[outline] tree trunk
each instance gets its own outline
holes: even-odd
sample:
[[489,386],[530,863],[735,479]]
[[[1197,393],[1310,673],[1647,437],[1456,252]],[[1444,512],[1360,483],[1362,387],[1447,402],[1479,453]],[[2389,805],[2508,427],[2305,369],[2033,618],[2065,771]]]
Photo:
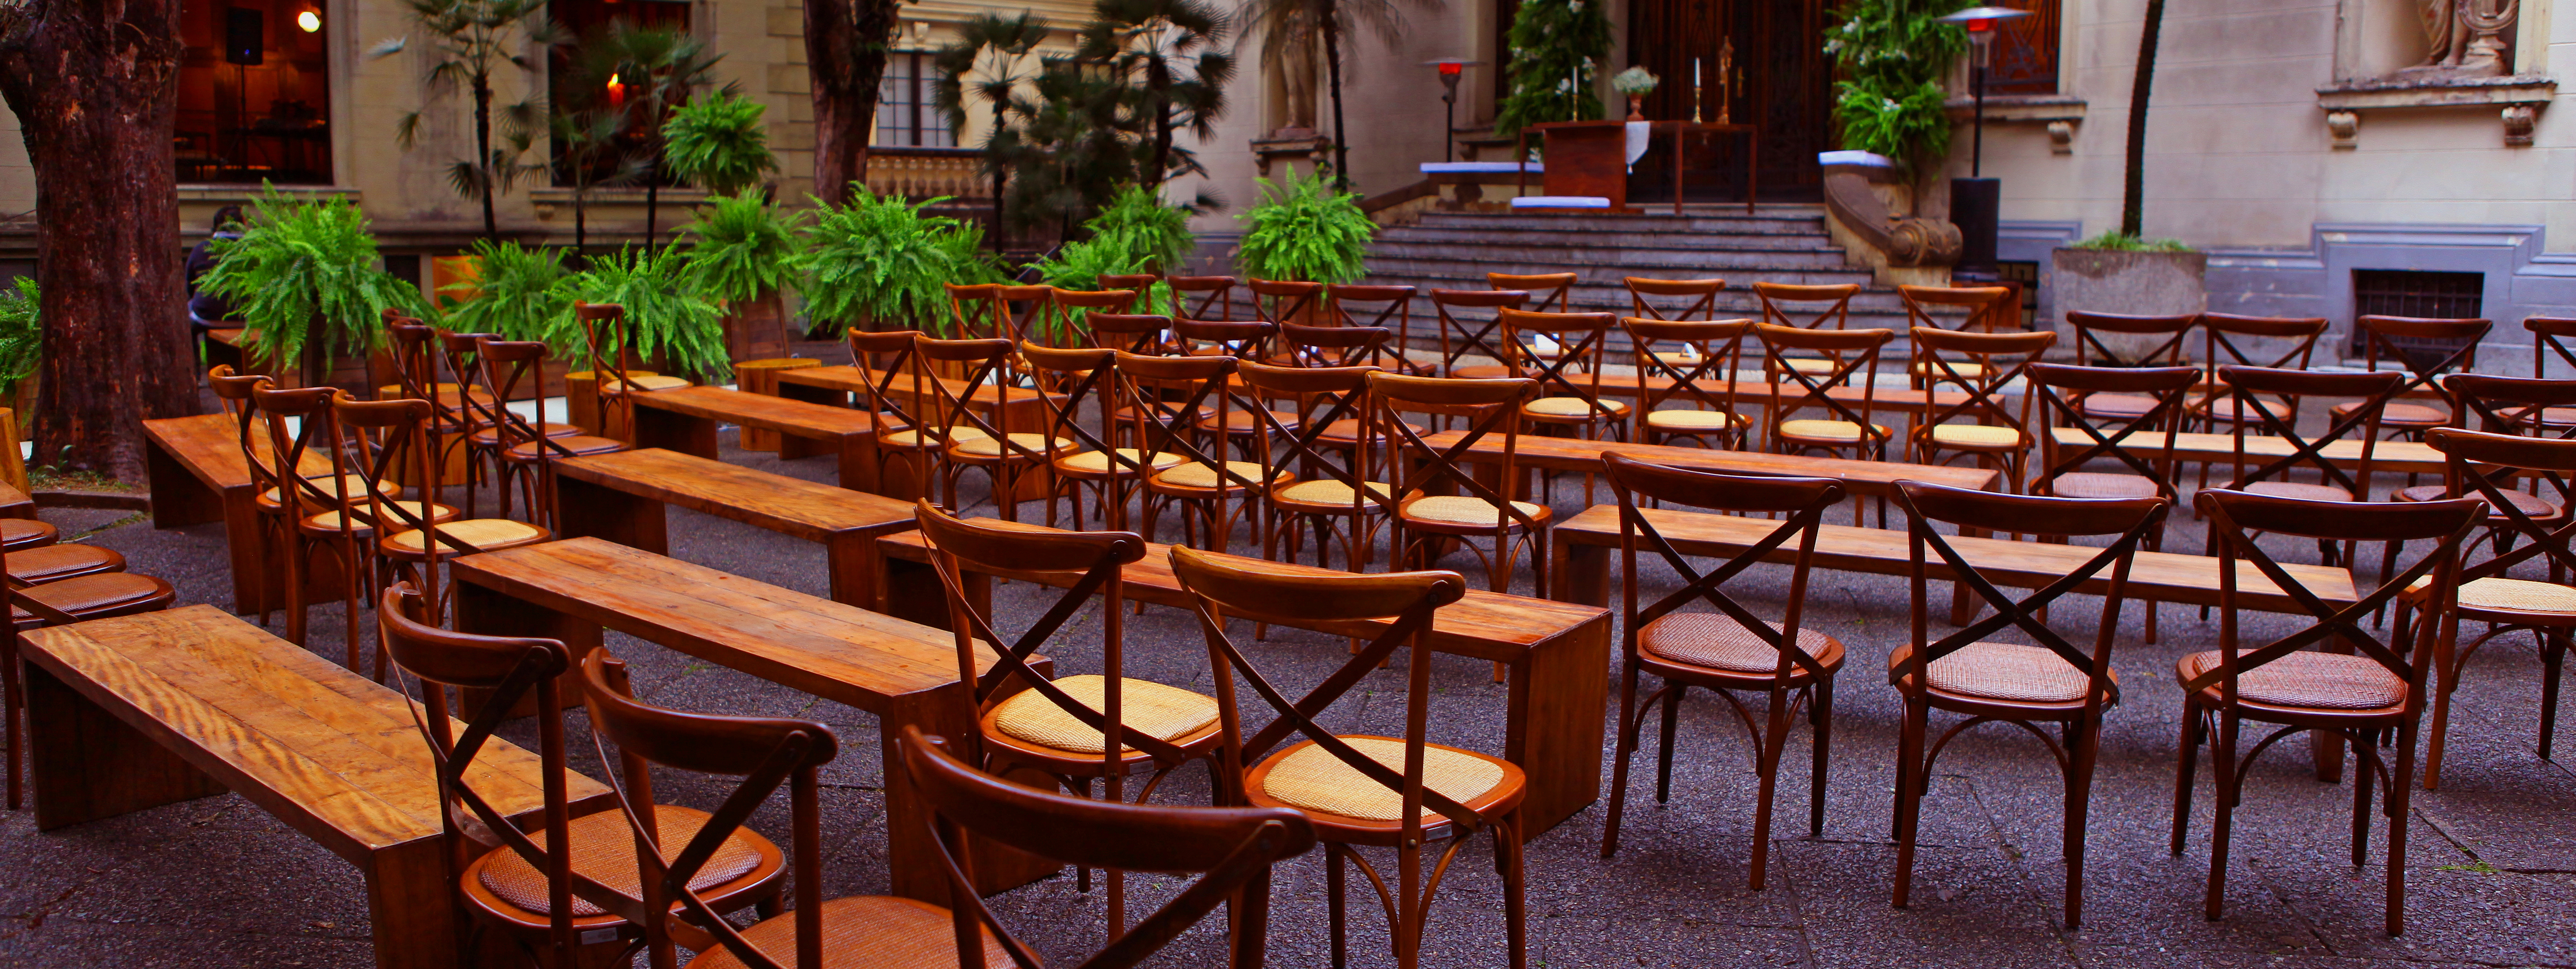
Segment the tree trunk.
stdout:
[[38,272],[45,345],[35,429],[37,463],[101,472],[132,482],[144,478],[145,448],[139,421],[196,412],[192,364],[183,362],[186,334],[172,141],[180,57],[180,0],[28,0],[0,17],[0,94],[19,121],[35,175]]
[[2122,232],[2132,236],[2143,236],[2143,179],[2145,138],[2153,74],[2155,68],[2164,0],[2148,0],[2143,25],[2128,116],[2122,219]]
[[476,178],[480,188],[481,205],[487,239],[499,241],[494,195],[495,188],[490,139],[490,113],[493,94],[487,77],[478,76],[474,79],[473,88],[477,152],[475,163]]
[[1323,19],[1322,32],[1325,44],[1330,93],[1332,102],[1334,136],[1334,183],[1337,188],[1347,189],[1350,184],[1347,168],[1347,142],[1345,136],[1344,106],[1339,56],[1338,31],[1330,15]]
[[1171,104],[1170,91],[1172,80],[1169,69],[1159,58],[1149,64],[1147,74],[1149,94],[1153,100],[1155,112],[1152,169],[1140,180],[1148,189],[1158,189],[1167,177],[1172,144]]
[[[998,254],[1003,251],[1003,199],[1006,188],[1007,173],[997,166],[992,177],[993,220],[988,237],[993,251]],[[988,149],[993,140],[999,137],[1005,123],[1006,113],[1006,102],[996,100],[993,105],[993,126],[987,141]]]
[[660,165],[658,158],[647,180],[647,227],[644,242],[644,248],[648,253],[655,246],[658,233],[658,194]]
[[805,39],[816,128],[814,193],[828,205],[846,204],[853,183],[865,183],[873,114],[889,45],[901,25],[898,0],[808,0],[804,4]]

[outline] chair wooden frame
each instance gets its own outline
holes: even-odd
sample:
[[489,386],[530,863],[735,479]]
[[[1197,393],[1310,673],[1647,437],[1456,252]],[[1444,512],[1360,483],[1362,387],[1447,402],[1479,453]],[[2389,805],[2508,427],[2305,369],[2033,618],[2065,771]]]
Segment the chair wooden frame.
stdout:
[[[2571,348],[2568,341],[2576,340],[2576,318],[2566,317],[2535,316],[2524,319],[2523,328],[2532,335],[2532,377],[2545,379],[2552,357],[2571,367],[2576,367],[2576,348]],[[2561,427],[2576,428],[2576,408],[2560,408],[2533,414],[2533,419],[2544,427]]]
[[[1181,457],[1113,446],[1118,437],[1116,351],[1111,349],[1054,349],[1024,343],[1020,350],[1025,363],[1043,384],[1053,384],[1055,392],[1039,397],[1051,420],[1045,434],[1049,439],[1077,441],[1072,450],[1049,461],[1057,486],[1048,500],[1046,525],[1056,526],[1055,497],[1071,497],[1071,527],[1082,527],[1081,492],[1088,485],[1097,499],[1097,517],[1112,531],[1126,528],[1128,497],[1152,474],[1180,464]],[[1101,430],[1095,436],[1081,421],[1086,396],[1094,401]],[[1097,454],[1096,463],[1084,458]]]
[[627,443],[608,437],[586,435],[579,426],[546,422],[542,381],[548,346],[537,341],[508,341],[492,338],[479,340],[477,354],[484,380],[498,402],[510,400],[525,383],[535,412],[534,421],[521,416],[502,405],[495,405],[500,516],[511,516],[511,484],[516,481],[530,521],[550,528],[554,522],[554,462],[564,458],[625,450]]
[[[942,505],[958,509],[958,480],[971,468],[985,469],[991,486],[990,494],[1003,521],[1016,521],[1022,483],[1029,473],[1046,474],[1055,459],[1072,453],[1069,444],[1044,433],[1037,448],[1009,431],[1013,361],[1018,344],[1006,339],[943,340],[917,334],[913,340],[915,361],[928,371],[936,364],[955,364],[966,368],[966,377],[953,388],[948,381],[924,378],[947,416],[941,423],[939,459]],[[970,404],[975,388],[991,385],[997,394],[989,421]],[[989,439],[997,449],[986,454],[977,446]],[[982,437],[961,436],[960,428],[971,428]]]
[[1572,312],[1570,305],[1571,288],[1579,282],[1578,274],[1571,272],[1532,274],[1514,274],[1487,272],[1485,276],[1490,289],[1496,291],[1519,291],[1528,293],[1531,301],[1530,310],[1545,312]]
[[[2543,664],[2538,756],[2550,761],[2560,689],[2559,682],[2571,640],[2576,640],[2576,615],[2539,608],[2520,608],[2474,595],[2476,582],[2508,578],[2512,567],[2535,558],[2546,558],[2554,585],[2576,568],[2576,516],[2566,511],[2576,503],[2576,439],[2516,436],[2438,427],[2427,433],[2427,443],[2445,454],[2447,494],[2483,500],[2489,510],[2484,521],[2496,535],[2498,553],[2475,564],[2464,563],[2458,577],[2460,588],[2435,640],[2431,694],[2432,722],[2423,777],[2426,790],[2438,790],[2452,696],[2469,660],[2485,644],[2508,633],[2527,632],[2534,634]],[[2545,481],[2554,491],[2559,512],[2546,523],[2525,511],[2506,491],[2510,478]],[[2487,622],[2488,630],[2464,644],[2459,642],[2459,624],[2464,620]],[[2401,602],[2397,614],[2401,628],[2408,619],[2407,603]],[[2526,541],[2507,550],[2505,546],[2513,537]]]
[[[1328,753],[1340,766],[1398,795],[1401,806],[1394,821],[1380,821],[1310,809],[1306,813],[1325,845],[1333,964],[1346,962],[1343,861],[1353,861],[1375,889],[1388,920],[1397,965],[1410,969],[1419,964],[1421,939],[1434,895],[1462,846],[1479,831],[1492,831],[1497,869],[1503,881],[1510,967],[1526,965],[1520,806],[1527,777],[1510,762],[1457,748],[1443,748],[1444,754],[1484,760],[1502,771],[1494,786],[1460,803],[1425,782],[1432,653],[1425,641],[1436,610],[1465,596],[1465,578],[1452,571],[1428,571],[1342,576],[1286,576],[1229,566],[1185,548],[1171,550],[1171,569],[1195,610],[1215,667],[1223,742],[1218,750],[1229,801],[1263,807],[1287,807],[1266,794],[1273,767],[1310,745]],[[1261,672],[1224,630],[1229,618],[1270,621],[1393,619],[1386,629],[1302,698],[1293,701]],[[1401,647],[1407,652],[1404,764],[1400,772],[1374,760],[1314,720]],[[1249,732],[1235,682],[1239,679],[1278,715],[1256,733]],[[1363,845],[1394,847],[1399,869],[1392,887],[1356,848]],[[1445,837],[1426,873],[1425,849]],[[1301,742],[1280,749],[1293,736]]]
[[[1631,296],[1633,318],[1671,322],[1713,321],[1717,318],[1716,297],[1726,289],[1726,279],[1720,278],[1667,279],[1629,276],[1621,280]],[[1690,300],[1678,308],[1669,310],[1654,303],[1649,297]]]
[[[1910,335],[1918,388],[1936,391],[1950,385],[1965,393],[1964,399],[1925,413],[1909,427],[1909,449],[1917,463],[1942,464],[1944,451],[1964,452],[1999,466],[2011,491],[2021,491],[2028,455],[2038,439],[2030,427],[2035,394],[2023,392],[2007,403],[2005,393],[2058,341],[2054,330],[1977,332],[1917,326]],[[1962,419],[1973,420],[1976,426],[2006,428],[2014,439],[1990,442],[1943,434],[1943,429]]]
[[1137,302],[1138,292],[1130,289],[1111,289],[1088,291],[1054,288],[1046,305],[1045,342],[1039,345],[1056,348],[1090,347],[1096,345],[1087,323],[1094,313],[1129,314]]
[[[2447,319],[2362,315],[2353,324],[2364,340],[2364,367],[2375,371],[2384,357],[2400,362],[2409,378],[2390,398],[2382,410],[2381,427],[2402,438],[2410,436],[2420,439],[2425,430],[2452,423],[2460,408],[2440,383],[2441,377],[2454,372],[2473,372],[2478,346],[2493,329],[2492,321],[2484,319]],[[2402,340],[2460,341],[2461,345],[2430,366],[2420,366],[2420,360],[2398,343]],[[2397,400],[2420,389],[2438,396],[2449,412]]]
[[[2198,317],[2204,340],[2203,366],[2210,367],[2209,394],[2194,406],[2192,420],[2211,429],[2219,425],[2252,423],[2243,408],[2262,406],[2243,402],[2227,394],[2220,371],[2229,366],[2293,370],[2308,370],[2316,346],[2331,324],[2324,318],[2261,317],[2205,312]],[[2260,357],[2237,343],[2238,338],[2291,341],[2287,350],[2269,357]],[[2235,408],[2223,416],[2215,410],[2223,400]],[[2282,401],[2295,415],[2296,401]]]
[[[2372,782],[2383,781],[2387,834],[2385,931],[2392,937],[2403,932],[2405,854],[2417,735],[2441,617],[2454,608],[2460,567],[2459,548],[2484,515],[2483,502],[2471,498],[2419,503],[2305,501],[2231,490],[2207,490],[2196,495],[2196,505],[2217,531],[2221,606],[2220,647],[2203,670],[2186,656],[2175,673],[2186,697],[2177,765],[2171,853],[2180,856],[2187,833],[2197,750],[2210,745],[2214,792],[2212,858],[2203,914],[2212,921],[2222,917],[2232,816],[2251,763],[2274,744],[2300,731],[2328,732],[2350,742],[2356,760],[2351,858],[2356,870],[2365,865]],[[2403,684],[2399,703],[2375,708],[2325,707],[2247,700],[2241,688],[2246,675],[2309,646],[2330,641],[2342,643]],[[2380,587],[2346,605],[2331,605],[2307,590],[2253,539],[2257,533],[2291,534],[2328,542],[2434,540],[2434,548]],[[2246,562],[2304,609],[2314,621],[2298,631],[2249,650],[2240,643],[2238,562]],[[2420,614],[2412,629],[2392,628],[2396,642],[2384,642],[2365,628],[2365,618],[2403,594]],[[2238,759],[2238,735],[2244,721],[2281,725]],[[2393,750],[2383,756],[2378,741],[2394,732]]]
[[1091,346],[1149,355],[1169,355],[1177,351],[1169,336],[1173,317],[1148,314],[1113,314],[1092,312],[1085,315]]
[[[1535,588],[1548,589],[1547,535],[1555,514],[1547,505],[1515,501],[1463,466],[1462,459],[1484,437],[1499,433],[1504,440],[1498,471],[1491,479],[1510,489],[1517,480],[1517,443],[1523,417],[1519,405],[1537,394],[1538,382],[1527,378],[1476,380],[1410,377],[1381,372],[1369,375],[1370,405],[1400,460],[1409,466],[1394,494],[1383,499],[1396,529],[1391,543],[1397,568],[1424,568],[1437,558],[1442,539],[1484,537],[1494,541],[1493,555],[1468,545],[1484,564],[1490,589],[1507,593],[1514,570],[1515,531],[1530,545]],[[1414,504],[1447,496],[1453,489],[1494,511],[1492,523],[1436,519],[1409,513]],[[1404,411],[1458,417],[1465,422],[1464,434],[1446,449],[1434,449],[1400,416]]]
[[[1894,332],[1884,329],[1842,330],[1813,330],[1762,323],[1754,328],[1765,349],[1765,375],[1770,394],[1766,423],[1772,451],[1795,455],[1819,449],[1832,453],[1850,449],[1862,460],[1886,460],[1886,445],[1895,437],[1891,430],[1873,422],[1876,364],[1885,346],[1894,339]],[[1850,425],[1856,430],[1851,438],[1818,436],[1786,430],[1791,414],[1812,407],[1822,408],[1835,415],[1834,422]],[[1783,350],[1802,350],[1824,353],[1831,368],[1822,374],[1794,366]],[[1831,389],[1856,383],[1862,391],[1858,409],[1830,395]],[[1783,390],[1784,378],[1797,387],[1794,399]]]
[[[1272,438],[1286,445],[1265,449],[1265,465],[1273,477],[1292,477],[1298,484],[1265,489],[1270,513],[1263,535],[1263,558],[1280,561],[1295,561],[1301,525],[1311,525],[1316,536],[1316,566],[1325,568],[1335,519],[1343,519],[1344,569],[1364,573],[1370,561],[1376,532],[1384,525],[1386,505],[1371,496],[1392,486],[1375,478],[1383,443],[1367,400],[1369,374],[1382,371],[1374,366],[1286,367],[1244,362],[1236,376],[1256,398],[1295,400],[1297,421],[1283,421],[1267,409],[1259,412]],[[1298,496],[1298,487],[1311,483],[1337,483],[1349,492],[1347,503]],[[1327,438],[1336,427],[1350,429],[1344,438]]]
[[[1510,376],[1538,381],[1537,393],[1521,405],[1524,419],[1537,425],[1566,428],[1585,440],[1598,440],[1608,437],[1626,441],[1635,407],[1628,402],[1606,398],[1600,389],[1606,359],[1609,334],[1618,327],[1614,313],[1535,312],[1503,307],[1496,311],[1511,355],[1506,359]],[[1524,335],[1544,334],[1558,344],[1553,356],[1535,351]],[[1577,401],[1583,409],[1570,413],[1559,411],[1550,401],[1569,399]],[[1594,474],[1585,472],[1585,505],[1591,505],[1594,494]],[[1552,476],[1542,475],[1543,495],[1552,495]]]
[[574,303],[574,316],[583,331],[586,350],[594,377],[593,389],[603,437],[624,440],[633,438],[633,391],[668,388],[662,385],[674,380],[678,386],[686,386],[686,379],[655,375],[640,383],[625,363],[631,352],[624,308],[618,304]]
[[[2219,367],[2220,378],[2242,411],[2254,414],[2268,435],[2283,439],[2293,451],[2248,471],[2246,443],[2251,424],[2233,422],[2233,473],[2226,490],[2292,497],[2323,497],[2327,492],[2299,490],[2318,488],[2342,491],[2343,500],[2369,500],[2373,455],[2378,438],[2380,408],[2404,382],[2404,375],[2393,372],[2324,372],[2231,366]],[[2312,439],[2301,436],[2295,426],[2297,402],[2310,397],[2356,398],[2360,406],[2342,411],[2325,432]],[[2325,445],[2359,428],[2360,455],[2351,473],[2321,453]],[[2303,465],[2316,469],[2326,483],[2312,486],[2273,480]],[[2340,558],[2333,544],[2321,541],[2318,547],[2326,565],[2351,563],[2351,545],[2343,545]],[[2264,396],[2291,402],[2287,418],[2259,402]],[[2213,522],[2203,548],[2218,537]]]
[[[2131,368],[2096,367],[2041,363],[2031,365],[2026,393],[2039,398],[2047,409],[2042,416],[2040,473],[2033,478],[2026,493],[2040,496],[2089,499],[2159,497],[2177,505],[2181,499],[2174,479],[2176,438],[2192,393],[2206,374],[2197,367]],[[2106,394],[2148,400],[2150,406],[2107,433],[2094,425],[2095,415],[2084,411],[2084,402]],[[2144,599],[2143,641],[2158,642],[2158,605]],[[2105,456],[2118,460],[2131,473],[2082,471],[2095,459]],[[2059,442],[2054,426],[2079,430],[2089,441],[2079,448]],[[2160,551],[2164,529],[2161,520],[2142,546],[2148,551]],[[2162,442],[2145,448],[2129,443],[2142,435]]]
[[[359,453],[372,452],[373,462],[362,470],[364,519],[376,525],[372,553],[376,561],[394,564],[395,579],[410,582],[426,598],[430,617],[443,622],[450,616],[451,597],[442,595],[437,567],[445,559],[552,540],[553,532],[540,525],[510,522],[508,527],[529,529],[533,534],[497,542],[468,540],[457,532],[476,519],[441,518],[427,500],[440,493],[440,466],[431,462],[437,436],[431,429],[437,417],[432,403],[420,400],[359,401],[340,397],[332,402],[333,420],[362,440],[374,440]],[[424,497],[421,514],[399,499],[400,485],[394,469],[406,465],[423,469],[418,489]],[[373,677],[382,682],[386,657],[380,638]],[[418,533],[419,549],[411,549],[401,538]]]
[[[1664,444],[1678,438],[1694,440],[1708,447],[1741,450],[1747,446],[1753,423],[1738,410],[1742,345],[1755,326],[1753,319],[1678,321],[1630,316],[1620,320],[1635,346],[1640,375],[1640,394],[1634,413],[1633,439],[1645,444]],[[1669,417],[1659,426],[1657,414],[1723,414],[1720,425],[1704,426],[1702,419]],[[1723,398],[1714,397],[1698,383],[1722,374],[1725,382]],[[1686,356],[1654,350],[1658,342],[1679,342],[1692,352]],[[1695,406],[1676,411],[1657,411],[1657,404],[1684,398]],[[1650,381],[1659,377],[1669,381],[1667,386],[1656,388]]]
[[[1761,305],[1764,322],[1772,325],[1813,330],[1820,329],[1849,330],[1849,301],[1863,290],[1859,284],[1829,284],[1811,285],[1756,281],[1750,285]],[[1825,303],[1821,310],[1792,309],[1783,303]]]
[[[1453,309],[1484,309],[1521,308],[1531,300],[1531,293],[1518,290],[1474,290],[1432,289],[1429,294],[1439,322],[1441,337],[1440,376],[1465,379],[1465,370],[1489,371],[1495,374],[1508,374],[1508,352],[1496,344],[1503,341],[1499,316],[1471,328],[1472,321],[1459,318]],[[1495,360],[1496,364],[1462,369],[1458,360],[1477,350]]]
[[[2165,498],[2087,499],[2005,495],[1905,480],[1897,484],[1897,500],[1907,516],[1910,554],[1911,639],[1890,660],[1889,681],[1904,696],[1905,720],[1901,729],[1895,819],[1898,848],[1893,900],[1900,909],[1909,903],[1920,812],[1939,754],[1961,733],[1985,722],[2011,723],[2038,738],[2050,751],[2065,784],[2065,814],[2062,835],[2066,869],[2065,924],[2071,930],[2080,926],[2087,815],[2104,711],[2119,702],[2120,690],[2110,660],[2129,573],[2143,538],[2158,530],[2171,505]],[[2022,532],[2061,536],[2117,536],[2079,569],[2017,598],[1989,580],[1932,525],[1951,524],[1963,531]],[[1986,638],[2008,629],[2017,630],[2048,652],[2085,678],[2080,699],[2065,700],[1945,688],[1933,675],[1930,664],[1973,646],[2014,648]],[[1931,634],[1931,561],[1936,555],[1956,580],[1997,611],[1935,641]],[[2106,570],[2110,573],[2094,641],[2088,653],[2049,627],[2048,606]],[[1930,713],[1938,709],[1967,716],[1935,739],[1930,736]],[[2062,741],[2038,728],[2043,723],[2059,724]]]
[[[1181,504],[1185,544],[1198,544],[1197,526],[1205,522],[1208,546],[1222,551],[1232,533],[1234,520],[1229,501],[1243,502],[1256,536],[1267,532],[1265,487],[1286,482],[1274,478],[1264,483],[1247,477],[1238,464],[1250,464],[1269,473],[1259,456],[1267,456],[1267,429],[1256,424],[1251,436],[1256,462],[1232,462],[1222,429],[1228,427],[1228,415],[1239,407],[1254,410],[1229,385],[1242,362],[1230,356],[1143,356],[1120,351],[1115,359],[1122,407],[1138,425],[1137,449],[1143,454],[1174,454],[1185,458],[1181,464],[1146,477],[1142,533],[1152,537],[1164,504]],[[1206,469],[1214,484],[1204,486],[1168,480],[1171,474],[1193,465]]]
[[858,405],[869,417],[873,449],[871,474],[889,494],[901,492],[886,472],[896,459],[907,461],[915,494],[930,495],[945,466],[945,454],[954,426],[932,426],[910,412],[928,401],[935,403],[942,398],[926,389],[938,381],[920,363],[915,342],[927,336],[918,330],[874,331],[847,328],[844,335],[855,365],[864,377],[859,386]]
[[[1412,361],[1405,355],[1411,348],[1412,302],[1418,292],[1417,287],[1405,285],[1334,284],[1326,288],[1327,328],[1382,328],[1392,330],[1393,338],[1374,349],[1370,360],[1363,363],[1343,358],[1330,358],[1324,366],[1375,365],[1415,375],[1430,375],[1430,367]],[[1366,321],[1353,311],[1351,304],[1379,304]],[[1283,337],[1290,329],[1283,325]]]
[[[2169,368],[2183,365],[2183,352],[2193,327],[2199,324],[2200,314],[2138,315],[2069,311],[2064,316],[2074,335],[2073,346],[2078,366],[2112,369]],[[2153,408],[2153,402],[2132,394],[2087,391],[2076,398],[2082,415],[2089,420],[2121,421],[2131,419]],[[2165,338],[2142,353],[2124,355],[2103,340],[2101,332],[2145,339]],[[2208,372],[2194,367],[2197,382],[2209,378]]]
[[[346,393],[327,386],[285,390],[257,389],[251,398],[266,423],[270,451],[280,468],[301,468],[306,455],[319,451],[332,465],[327,481],[281,474],[281,505],[293,509],[285,512],[287,639],[302,646],[306,630],[304,597],[313,550],[326,547],[334,552],[344,581],[345,669],[360,670],[359,602],[377,585],[373,544],[378,522],[360,509],[368,484],[352,489],[351,476],[390,472],[391,466],[364,436],[351,436],[338,419],[334,403]],[[453,511],[424,501],[424,508],[436,522],[453,517]],[[328,526],[314,521],[325,513],[333,517]],[[361,470],[350,470],[353,460]]]
[[[1251,295],[1250,300],[1256,318],[1277,327],[1327,318],[1327,287],[1321,283],[1301,281],[1279,281],[1248,278],[1243,282]],[[1291,351],[1285,347],[1271,347],[1272,356],[1284,362]]]
[[1234,291],[1241,281],[1232,276],[1167,276],[1162,277],[1163,283],[1172,290],[1174,300],[1173,315],[1199,319],[1234,320],[1237,315]]
[[[1830,647],[1821,658],[1801,644],[1809,632],[1801,624],[1817,535],[1825,511],[1846,498],[1843,485],[1831,479],[1739,476],[1661,466],[1608,452],[1601,459],[1619,508],[1623,627],[1619,715],[1612,788],[1601,852],[1605,860],[1615,853],[1625,804],[1630,760],[1638,748],[1644,718],[1661,701],[1663,710],[1655,795],[1658,804],[1668,803],[1679,706],[1690,687],[1707,688],[1722,698],[1748,732],[1758,784],[1748,887],[1765,888],[1771,823],[1781,756],[1797,710],[1805,708],[1811,733],[1809,837],[1821,836],[1830,747],[1833,682],[1842,664],[1841,644],[1819,635]],[[1786,520],[1752,547],[1704,573],[1673,546],[1639,509],[1639,499],[1733,514],[1786,515]],[[1735,629],[1769,648],[1779,660],[1770,670],[1732,669],[1686,662],[1644,648],[1656,625],[1694,602],[1704,602]],[[1784,546],[1795,550],[1779,629],[1720,588]],[[1639,549],[1649,548],[1682,578],[1681,586],[1643,606]],[[1736,693],[1763,693],[1769,703],[1760,722]],[[1663,684],[1640,703],[1637,695],[1640,674],[1653,672]]]
[[959,339],[1006,338],[1012,333],[1009,311],[999,295],[1005,285],[996,283],[965,284],[943,283],[943,289],[948,298]]

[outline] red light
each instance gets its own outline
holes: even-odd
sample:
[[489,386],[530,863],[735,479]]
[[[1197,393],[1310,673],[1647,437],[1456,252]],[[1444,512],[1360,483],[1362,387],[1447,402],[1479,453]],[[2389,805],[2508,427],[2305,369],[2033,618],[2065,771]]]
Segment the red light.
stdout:
[[1969,20],[1965,26],[1968,31],[1973,33],[1991,30],[1996,21],[1989,19]]
[[1441,62],[1438,66],[1439,73],[1443,75],[1460,75],[1463,71],[1464,64],[1460,62]]

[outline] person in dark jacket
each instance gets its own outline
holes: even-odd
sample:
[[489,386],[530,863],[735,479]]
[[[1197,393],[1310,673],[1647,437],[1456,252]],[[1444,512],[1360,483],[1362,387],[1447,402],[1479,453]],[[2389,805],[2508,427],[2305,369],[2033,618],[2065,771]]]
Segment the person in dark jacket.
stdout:
[[196,245],[187,256],[185,263],[186,282],[189,294],[188,307],[193,341],[203,348],[209,330],[239,325],[231,322],[233,315],[232,309],[222,298],[200,291],[199,281],[216,264],[215,241],[239,238],[243,224],[243,209],[238,206],[223,206],[213,216],[209,238]]

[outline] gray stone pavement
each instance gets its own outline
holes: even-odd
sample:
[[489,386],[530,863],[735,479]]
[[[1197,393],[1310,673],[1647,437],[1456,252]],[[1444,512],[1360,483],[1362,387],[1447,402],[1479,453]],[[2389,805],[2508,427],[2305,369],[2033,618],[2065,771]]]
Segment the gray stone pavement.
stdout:
[[[1824,836],[1803,838],[1805,735],[1789,741],[1769,889],[1745,889],[1754,788],[1745,736],[1722,704],[1700,692],[1683,709],[1671,803],[1652,803],[1650,735],[1616,859],[1599,858],[1605,801],[1535,839],[1527,859],[1531,966],[2376,967],[2380,966],[2576,966],[2576,775],[2535,755],[2540,662],[2527,639],[2496,644],[2475,660],[2457,706],[2443,791],[2417,794],[2408,823],[2408,933],[2391,939],[2380,932],[2381,868],[2348,865],[2349,787],[2317,783],[2298,743],[2265,755],[2246,786],[2222,921],[2202,919],[2211,796],[2204,768],[2187,851],[2166,853],[2180,706],[2173,661],[2213,642],[2217,628],[2183,606],[2162,609],[2162,642],[2142,642],[2130,611],[2114,658],[2127,698],[2109,717],[2092,805],[2084,927],[2062,927],[2061,789],[2047,752],[2026,734],[1993,725],[1968,733],[1943,757],[1926,811],[1912,907],[1890,906],[1894,848],[1888,836],[1899,705],[1881,671],[1905,628],[1906,590],[1897,579],[1820,573],[1807,614],[1851,649],[1838,694]],[[369,966],[371,957],[360,878],[350,867],[235,796],[218,796],[39,835],[25,811],[0,816],[0,966]],[[608,646],[634,663],[640,692],[654,702],[692,710],[810,717],[837,727],[846,747],[824,777],[827,893],[882,892],[887,883],[878,754],[868,715],[612,634]],[[115,512],[47,511],[44,517],[175,583],[183,602],[229,603],[222,533],[214,524],[164,532]],[[1504,966],[1502,896],[1487,841],[1465,848],[1434,910],[1425,966]],[[813,593],[824,592],[821,548],[702,515],[672,513],[675,557]],[[998,896],[992,906],[1054,961],[1087,956],[1103,933],[1103,899],[1058,876]],[[1444,656],[1434,661],[1434,739],[1499,752],[1504,698],[1485,664]],[[1320,853],[1288,864],[1275,878],[1271,964],[1290,968],[1329,964]],[[1189,616],[1154,607],[1128,623],[1130,674],[1203,690],[1210,683],[1204,646]],[[1370,679],[1325,720],[1336,729],[1396,732],[1403,716],[1401,664]],[[1252,652],[1291,681],[1321,678],[1343,659],[1341,640],[1277,630]],[[1353,964],[1391,966],[1383,916],[1353,896]],[[1096,670],[1096,606],[1050,651],[1065,672]],[[830,463],[734,451],[726,460],[829,482]],[[1219,965],[1219,938],[1202,928],[1154,965]],[[1764,567],[1747,580],[1747,600],[1776,611],[1786,569]],[[339,656],[339,606],[314,608],[312,649]],[[1014,583],[996,591],[1006,615],[1028,620],[1042,592]],[[673,777],[663,795],[710,808],[722,787]],[[1206,775],[1192,766],[1159,799],[1204,803]],[[1171,893],[1173,880],[1138,876],[1139,912]],[[598,771],[579,713],[570,716],[579,770]],[[2167,548],[2197,549],[2202,524],[2180,517]],[[1569,477],[1554,492],[1560,514],[1577,510],[1581,487]],[[2089,634],[2088,608],[2059,611],[2070,632]],[[785,834],[783,807],[754,822],[774,838]],[[1444,563],[1474,573],[1471,556]]]

